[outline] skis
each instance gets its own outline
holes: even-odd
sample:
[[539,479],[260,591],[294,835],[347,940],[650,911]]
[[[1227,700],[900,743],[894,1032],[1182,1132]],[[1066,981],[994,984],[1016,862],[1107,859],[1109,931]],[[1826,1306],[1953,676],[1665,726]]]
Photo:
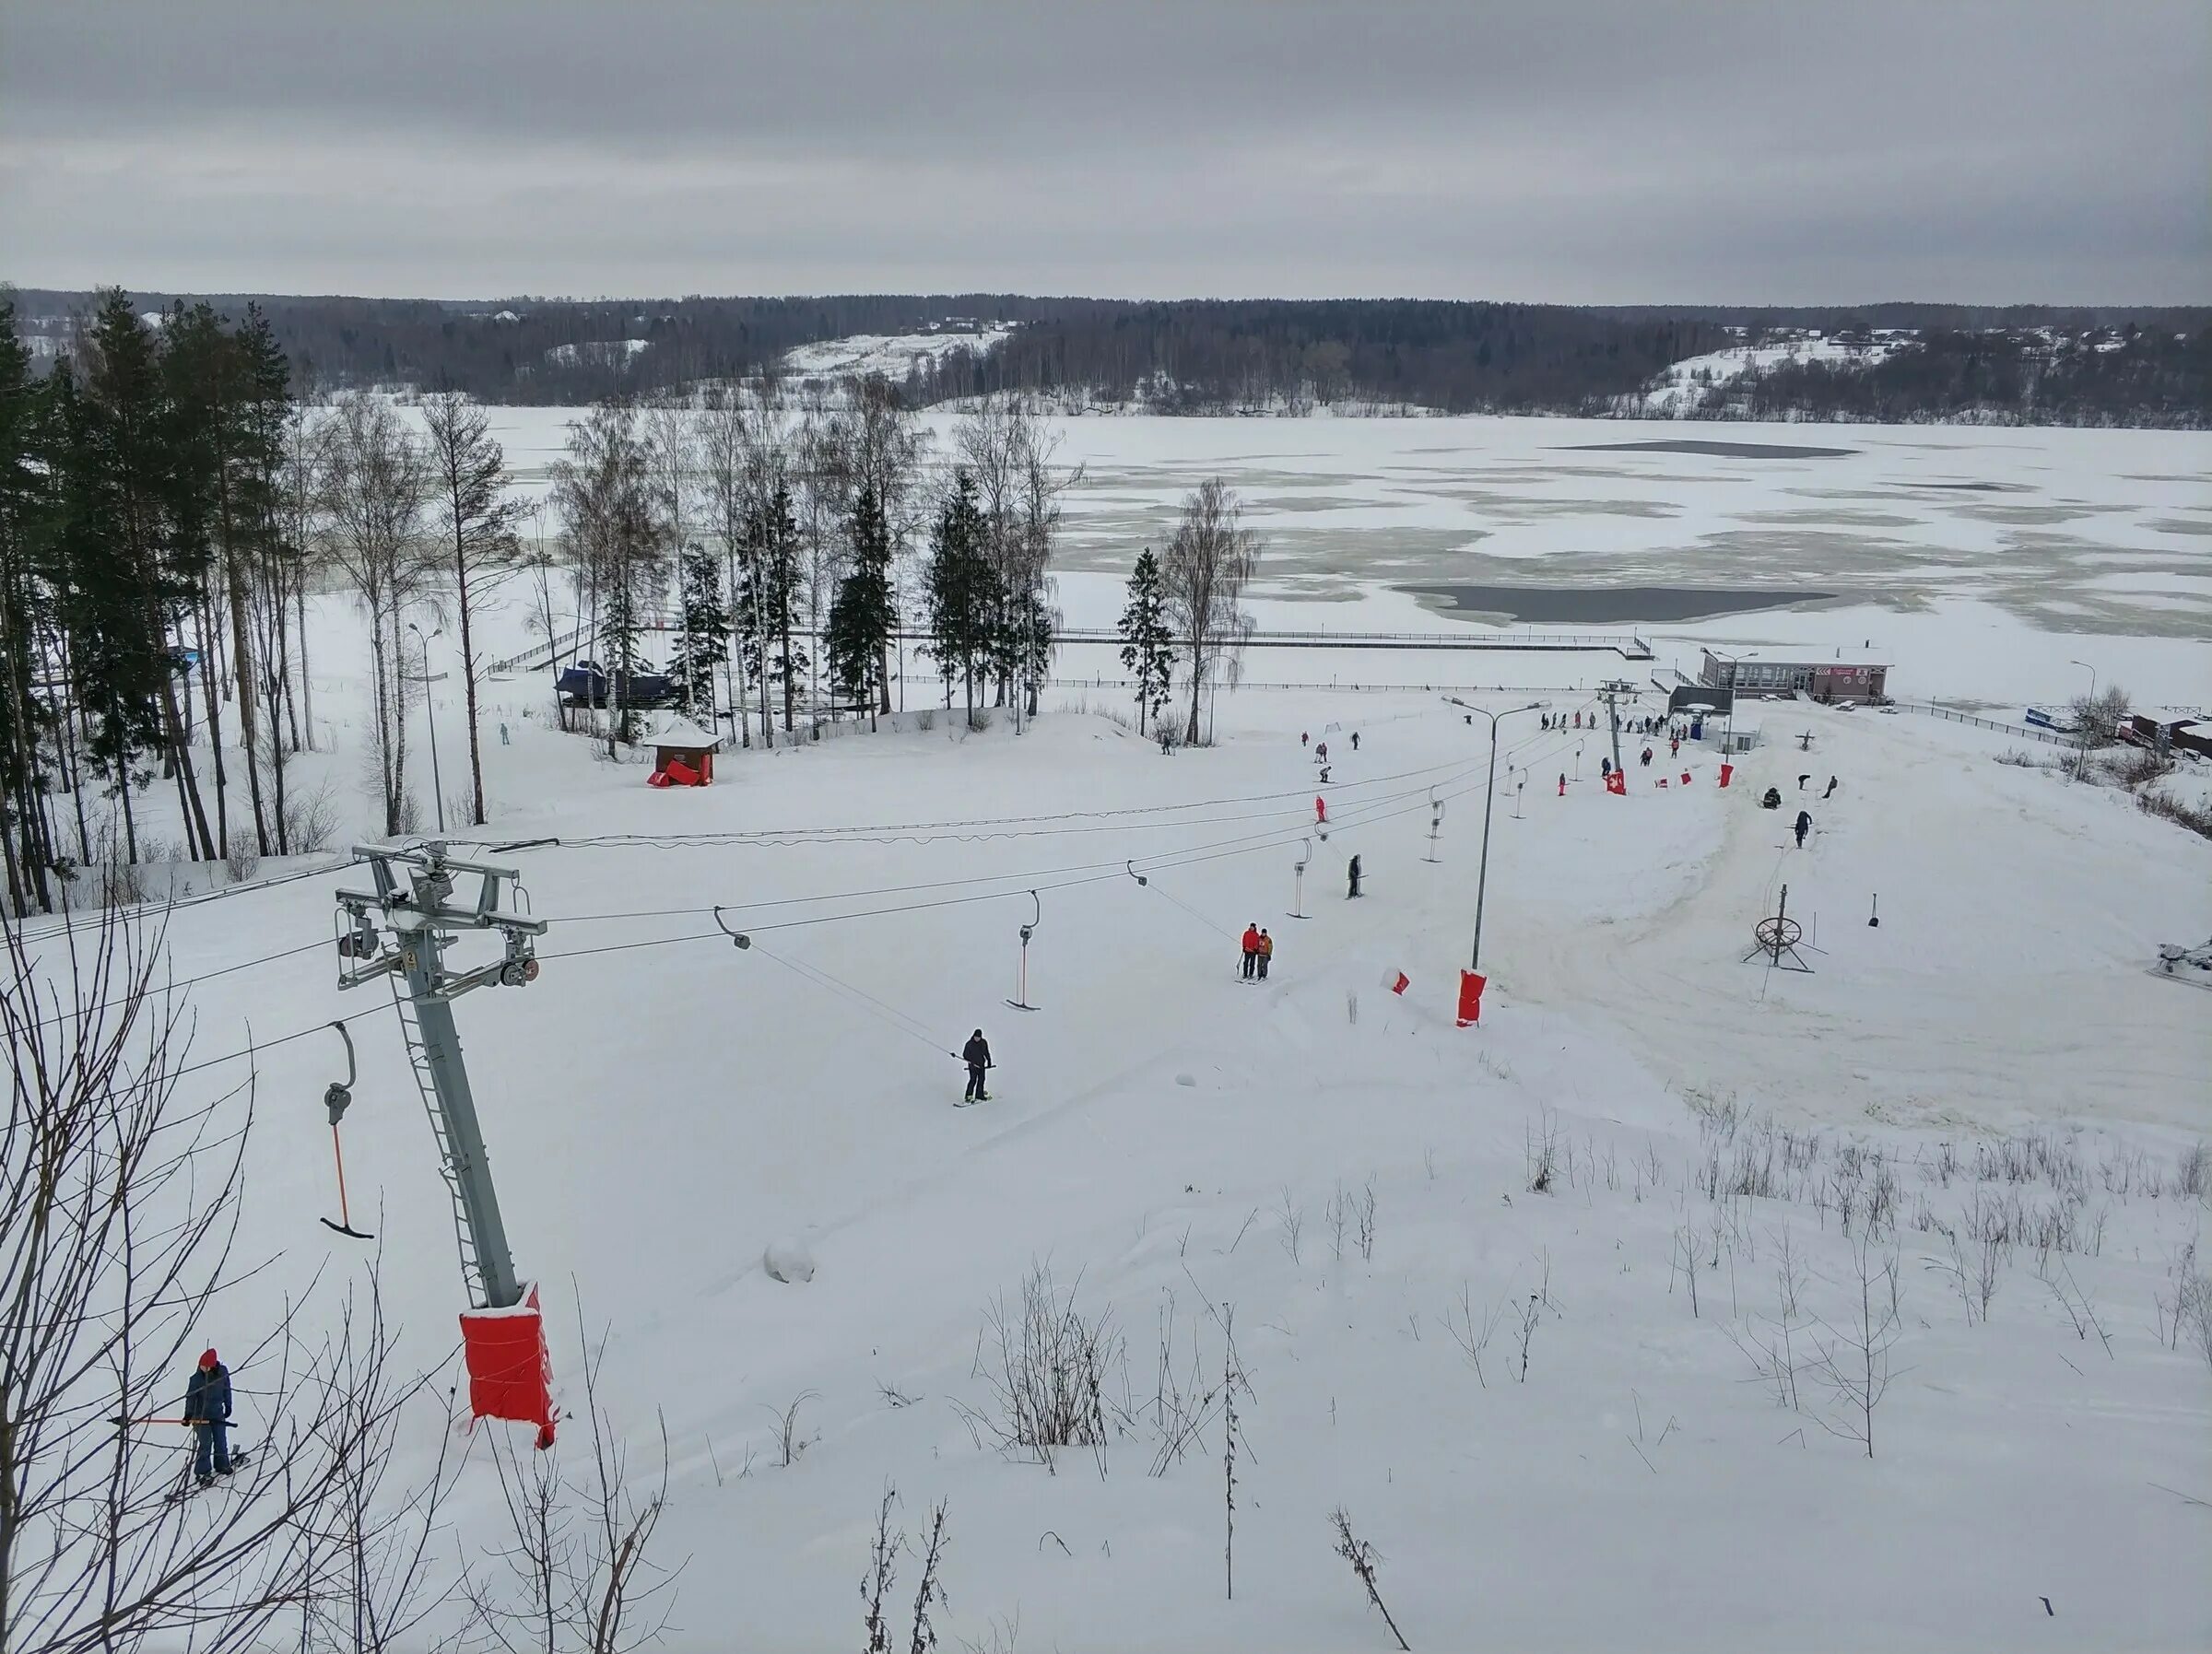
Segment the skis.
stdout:
[[229,1456],[230,1476],[218,1475],[206,1484],[201,1484],[189,1464],[177,1487],[167,1496],[167,1502],[173,1505],[182,1503],[202,1492],[211,1491],[257,1461],[246,1449],[232,1449]]

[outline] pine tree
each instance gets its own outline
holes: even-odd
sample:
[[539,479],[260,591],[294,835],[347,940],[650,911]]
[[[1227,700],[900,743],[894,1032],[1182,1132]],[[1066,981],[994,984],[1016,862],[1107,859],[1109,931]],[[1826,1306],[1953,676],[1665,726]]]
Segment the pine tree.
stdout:
[[964,467],[956,471],[954,491],[945,501],[933,533],[932,559],[925,578],[931,648],[947,687],[947,706],[954,677],[963,680],[968,722],[974,727],[976,679],[991,668],[1003,644],[1002,597],[999,580],[990,559],[985,522],[978,505],[973,478]]
[[771,681],[782,684],[785,733],[794,730],[796,684],[810,663],[806,652],[794,644],[795,616],[805,578],[800,539],[788,490],[779,486],[765,509],[755,510],[748,519],[741,549],[741,585],[737,605],[744,624],[743,651],[748,674],[761,686],[763,735],[772,744],[772,714],[766,687]]
[[671,674],[678,685],[682,706],[688,714],[712,722],[714,709],[713,673],[724,657],[731,628],[729,612],[724,599],[720,569],[714,556],[700,545],[691,545],[682,555],[680,570],[682,629],[671,663]]
[[1156,554],[1148,546],[1140,554],[1127,585],[1129,602],[1117,626],[1124,643],[1119,658],[1135,680],[1140,734],[1148,734],[1152,721],[1169,700],[1173,667],[1174,633],[1167,623],[1160,569]]
[[830,665],[836,686],[856,704],[865,698],[873,731],[880,704],[888,688],[887,654],[899,621],[891,573],[892,546],[888,524],[873,487],[864,483],[854,508],[852,531],[853,570],[841,581],[830,609],[827,642]]
[[51,706],[37,693],[54,632],[50,590],[39,577],[40,554],[52,521],[51,417],[53,400],[49,386],[30,378],[29,352],[16,334],[13,303],[0,291],[0,860],[4,860],[10,909],[53,911],[57,894],[49,876],[57,862],[52,820],[55,720]]

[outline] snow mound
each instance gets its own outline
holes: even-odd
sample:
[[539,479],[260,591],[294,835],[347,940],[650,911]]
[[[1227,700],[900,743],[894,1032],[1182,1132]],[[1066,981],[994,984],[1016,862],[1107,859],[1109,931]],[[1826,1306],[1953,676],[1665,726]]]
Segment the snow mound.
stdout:
[[812,1252],[804,1241],[796,1238],[784,1238],[771,1243],[764,1253],[763,1267],[771,1278],[786,1284],[806,1284],[812,1280],[816,1272],[816,1263]]
[[1175,1077],[1175,1082],[1179,1086],[1189,1087],[1194,1087],[1197,1083],[1194,1075],[1188,1073],[1179,1073]]

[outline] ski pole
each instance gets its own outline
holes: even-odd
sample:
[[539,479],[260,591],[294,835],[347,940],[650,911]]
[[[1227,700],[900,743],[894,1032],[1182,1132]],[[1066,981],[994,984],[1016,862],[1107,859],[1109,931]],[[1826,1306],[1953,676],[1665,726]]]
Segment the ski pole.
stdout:
[[120,1429],[149,1425],[190,1425],[198,1422],[179,1417],[131,1417],[124,1415],[114,1415],[107,1421]]

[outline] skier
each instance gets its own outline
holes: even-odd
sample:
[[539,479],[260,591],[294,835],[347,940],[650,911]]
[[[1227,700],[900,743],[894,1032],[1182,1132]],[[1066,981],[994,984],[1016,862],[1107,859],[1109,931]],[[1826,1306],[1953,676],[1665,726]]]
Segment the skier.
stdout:
[[1826,790],[1822,795],[1824,800],[1831,796],[1839,784],[1839,779],[1831,774]]
[[1565,772],[1560,772],[1559,776],[1558,790],[1558,796],[1563,798],[1567,782],[1567,778]]
[[501,746],[511,745],[509,728],[506,722],[502,721],[499,725]]
[[1800,773],[1797,778],[1798,790],[1802,792],[1809,782],[1811,776],[1807,773]]
[[1309,744],[1309,733],[1301,731],[1300,738],[1301,749],[1307,747]]
[[1613,768],[1609,757],[1601,757],[1601,777],[1610,776]]
[[974,1030],[960,1054],[968,1068],[968,1082],[963,1102],[971,1103],[992,1099],[985,1089],[985,1072],[994,1065],[990,1049],[981,1027]]
[[1316,825],[1325,825],[1327,819],[1326,813],[1325,800],[1320,795],[1316,795],[1314,802],[1316,814]]
[[1670,757],[1678,757],[1680,739],[1677,734],[1670,739]]
[[1578,730],[1582,727],[1582,715],[1579,710],[1572,714],[1573,721],[1572,727]]
[[1640,760],[1641,767],[1648,768],[1652,763],[1653,755],[1651,747],[1647,745],[1641,752]]
[[1351,745],[1355,753],[1359,749],[1360,738],[1359,732],[1354,731],[1351,735]]
[[1324,764],[1327,763],[1327,756],[1328,750],[1326,743],[1324,741],[1317,744],[1314,749],[1315,756],[1317,762]]
[[228,1446],[228,1425],[231,1412],[232,1397],[229,1377],[212,1346],[203,1353],[188,1385],[182,1411],[183,1419],[195,1432],[194,1469],[198,1486],[203,1489],[212,1486],[217,1475],[229,1476],[235,1465]]
[[1257,976],[1260,980],[1267,979],[1274,946],[1272,937],[1265,929],[1261,929],[1258,937],[1257,960]]
[[1361,865],[1360,857],[1355,853],[1349,860],[1347,866],[1347,899],[1360,897]]
[[1812,826],[1812,819],[1807,811],[1801,809],[1797,815],[1794,827],[1796,846],[1802,849]]
[[1253,979],[1260,952],[1262,933],[1257,929],[1256,921],[1248,925],[1241,939],[1241,978],[1248,980]]

